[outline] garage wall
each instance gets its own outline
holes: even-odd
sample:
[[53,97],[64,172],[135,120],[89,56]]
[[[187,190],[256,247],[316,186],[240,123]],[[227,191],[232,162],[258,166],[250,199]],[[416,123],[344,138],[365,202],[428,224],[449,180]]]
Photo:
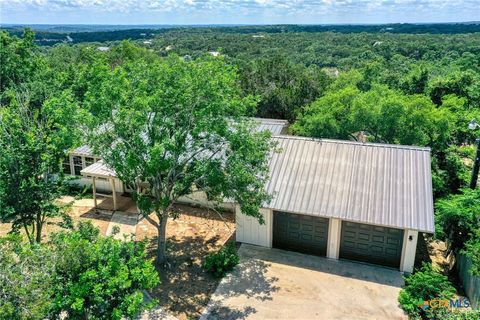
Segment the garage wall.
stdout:
[[412,273],[413,271],[415,259],[417,243],[418,239],[418,231],[406,229],[404,231],[404,235],[402,252],[402,256],[400,266],[400,271],[408,273]]
[[273,211],[269,209],[264,208],[260,209],[260,212],[263,216],[265,220],[265,224],[260,225],[257,219],[252,217],[247,216],[241,213],[239,205],[237,205],[235,209],[236,215],[236,241],[240,242],[245,243],[267,247],[272,247],[272,233]]

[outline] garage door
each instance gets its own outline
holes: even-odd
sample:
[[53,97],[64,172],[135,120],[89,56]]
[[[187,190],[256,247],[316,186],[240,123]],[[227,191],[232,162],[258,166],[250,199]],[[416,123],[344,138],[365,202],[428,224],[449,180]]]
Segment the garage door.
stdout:
[[273,247],[316,255],[325,256],[326,254],[328,234],[328,219],[324,218],[274,211],[273,220]]
[[372,263],[392,267],[398,268],[400,264],[403,240],[403,230],[356,223],[342,221],[340,258],[348,259]]

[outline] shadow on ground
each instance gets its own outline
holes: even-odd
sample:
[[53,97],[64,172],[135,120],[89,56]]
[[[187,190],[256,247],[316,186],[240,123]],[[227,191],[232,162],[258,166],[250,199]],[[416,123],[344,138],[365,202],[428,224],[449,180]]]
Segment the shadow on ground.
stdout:
[[[199,317],[203,309],[208,303],[212,294],[215,290],[219,281],[204,270],[202,266],[205,256],[217,248],[218,237],[214,236],[207,240],[200,236],[184,237],[180,239],[174,236],[167,239],[167,253],[168,257],[165,265],[157,268],[162,283],[151,293],[153,297],[157,299],[160,306],[177,315],[185,315],[179,317],[187,319]],[[149,253],[152,258],[155,257],[155,251],[157,243],[157,238],[149,238]]]
[[354,279],[360,280],[396,287],[402,287],[404,283],[399,270],[391,268],[359,262],[346,260],[336,260],[323,257],[312,256],[300,253],[282,250],[273,248],[269,249],[252,246],[248,246],[248,250],[243,251],[243,255],[253,258],[258,257],[265,261],[311,270]]
[[206,319],[219,320],[223,319],[228,320],[235,320],[246,319],[248,316],[257,312],[255,308],[251,306],[245,306],[238,308],[234,308],[227,306],[221,304],[223,299],[242,296],[248,299],[254,299],[262,302],[272,300],[272,295],[280,289],[275,284],[279,278],[267,276],[268,267],[272,264],[260,260],[252,259],[242,259],[241,264],[232,273],[227,275],[222,281],[222,284],[215,293],[217,299],[213,298],[208,308],[208,312],[200,319]]

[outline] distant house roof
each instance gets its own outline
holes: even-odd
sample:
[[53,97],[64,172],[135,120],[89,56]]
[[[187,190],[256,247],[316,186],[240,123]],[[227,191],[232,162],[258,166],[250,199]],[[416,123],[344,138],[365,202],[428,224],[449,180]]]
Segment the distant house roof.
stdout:
[[288,121],[286,120],[273,119],[261,118],[253,118],[254,121],[258,122],[258,127],[256,128],[260,131],[267,130],[271,131],[272,135],[279,135],[283,134],[287,131],[288,127]]
[[86,156],[93,156],[93,154],[90,146],[86,145],[84,145],[75,149],[70,152],[71,155]]
[[268,206],[275,210],[318,216],[339,218],[344,220],[405,229],[411,229],[427,232],[434,232],[433,203],[430,155],[430,149],[426,148],[407,146],[378,144],[284,136],[276,136],[275,139],[283,151],[273,155],[270,165],[271,177],[266,190],[275,196]]

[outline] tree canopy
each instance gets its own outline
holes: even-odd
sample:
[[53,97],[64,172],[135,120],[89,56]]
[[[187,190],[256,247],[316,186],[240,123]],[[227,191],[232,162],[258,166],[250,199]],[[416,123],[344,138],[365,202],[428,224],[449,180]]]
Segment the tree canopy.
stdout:
[[197,192],[204,192],[210,200],[218,202],[228,198],[240,204],[243,213],[260,218],[259,209],[270,197],[264,189],[268,174],[268,156],[272,146],[267,132],[256,132],[254,125],[243,116],[256,105],[253,96],[242,97],[236,84],[237,78],[234,68],[217,59],[205,59],[189,62],[175,56],[147,64],[142,62],[127,63],[113,70],[103,69],[101,85],[90,88],[86,94],[85,105],[92,115],[90,140],[96,151],[124,182],[134,190],[134,197],[143,214],[148,215],[154,211],[158,218],[158,261],[164,262],[166,221],[169,216],[176,217],[170,208],[179,198]]

